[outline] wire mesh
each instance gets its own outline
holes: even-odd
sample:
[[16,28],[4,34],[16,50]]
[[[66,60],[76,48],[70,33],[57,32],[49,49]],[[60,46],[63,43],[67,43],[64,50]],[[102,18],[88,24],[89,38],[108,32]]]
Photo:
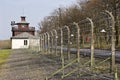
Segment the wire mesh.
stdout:
[[[64,73],[66,73],[65,68],[66,68],[65,66],[71,62],[68,61],[74,60],[78,58],[78,64],[79,62],[79,58],[80,58],[80,64],[84,65],[84,69],[82,65],[82,67],[81,69],[92,72],[90,73],[92,74],[95,70],[95,75],[96,73],[96,72],[100,74],[103,73],[108,74],[111,69],[109,68],[113,67],[112,63],[114,63],[111,61],[114,61],[112,54],[113,54],[114,48],[111,47],[115,47],[113,45],[113,39],[111,38],[118,38],[118,42],[119,42],[119,36],[120,30],[118,30],[118,34],[113,37],[113,27],[112,17],[108,14],[104,12],[97,14],[100,16],[95,17],[92,22],[92,20],[88,18],[79,22],[78,23],[78,27],[73,23],[66,27],[64,26],[61,28],[57,30],[53,30],[49,32],[49,38],[48,42],[44,39],[47,39],[48,38],[47,34],[45,38],[43,34],[41,41],[43,45],[42,48],[46,48],[45,46],[49,41],[50,45],[50,52],[53,53],[57,50],[57,52],[61,57],[60,56],[61,60],[62,68],[61,70],[63,71],[63,76],[64,78]],[[87,60],[82,59],[81,56],[79,57],[79,55],[80,55],[88,56]],[[116,24],[119,26],[120,15],[118,15]],[[71,67],[73,68],[77,67],[81,68],[79,67],[81,66],[76,66],[76,64]],[[117,48],[119,51],[119,45],[118,43]],[[78,33],[78,29],[80,29],[80,33]],[[86,63],[90,63],[86,65],[85,65]],[[92,70],[91,67],[92,66],[93,66]],[[68,72],[70,71],[68,70],[66,71]],[[42,39],[43,39],[45,40],[42,41]],[[70,48],[70,53],[69,51]],[[75,55],[78,54],[77,56]],[[67,59],[69,58],[70,60]],[[93,25],[92,23],[93,21]],[[57,35],[56,33],[57,31]],[[79,38],[80,36],[80,40]],[[80,50],[79,48],[80,46]],[[80,52],[80,54],[78,53]],[[90,65],[91,62],[91,66]],[[89,71],[88,69],[89,67]],[[99,58],[101,59],[98,59]]]
[[90,50],[91,45],[90,47],[91,41],[91,27],[90,20],[89,22],[86,18],[85,20],[83,20],[79,22],[80,32],[80,48],[87,49],[89,48]]
[[103,13],[105,14],[101,13],[100,15],[102,16],[96,17],[98,18],[94,20],[95,26],[94,32],[95,38],[95,48],[98,49],[109,49],[110,51],[111,45],[111,40],[112,30],[111,17],[107,14]]

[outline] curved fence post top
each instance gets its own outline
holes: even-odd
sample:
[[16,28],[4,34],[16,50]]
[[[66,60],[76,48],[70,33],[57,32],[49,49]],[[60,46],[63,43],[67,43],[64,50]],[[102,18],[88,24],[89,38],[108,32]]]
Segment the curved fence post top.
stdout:
[[68,28],[70,26],[65,25],[64,27]]
[[78,23],[74,22],[73,21],[73,25],[75,25],[79,30],[79,26]]

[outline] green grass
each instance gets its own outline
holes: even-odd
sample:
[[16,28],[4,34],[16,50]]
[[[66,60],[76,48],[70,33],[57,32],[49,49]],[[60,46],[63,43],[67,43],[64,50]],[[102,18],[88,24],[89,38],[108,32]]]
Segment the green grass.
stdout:
[[6,60],[9,56],[11,52],[11,50],[9,49],[5,50],[0,50],[0,68],[4,62],[5,63]]

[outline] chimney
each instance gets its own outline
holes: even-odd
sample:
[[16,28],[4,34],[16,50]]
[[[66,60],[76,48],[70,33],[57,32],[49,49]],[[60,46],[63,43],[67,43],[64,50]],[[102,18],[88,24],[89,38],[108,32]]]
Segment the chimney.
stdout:
[[14,26],[16,24],[15,21],[11,21],[11,26]]
[[21,21],[25,21],[26,16],[25,18],[25,16],[21,16]]

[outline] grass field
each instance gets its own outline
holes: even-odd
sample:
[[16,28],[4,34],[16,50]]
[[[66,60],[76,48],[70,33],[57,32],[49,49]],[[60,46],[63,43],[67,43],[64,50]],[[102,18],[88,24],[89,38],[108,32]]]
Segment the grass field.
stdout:
[[0,50],[0,66],[4,63],[9,56],[11,52],[11,50],[10,49],[6,49],[4,50]]

